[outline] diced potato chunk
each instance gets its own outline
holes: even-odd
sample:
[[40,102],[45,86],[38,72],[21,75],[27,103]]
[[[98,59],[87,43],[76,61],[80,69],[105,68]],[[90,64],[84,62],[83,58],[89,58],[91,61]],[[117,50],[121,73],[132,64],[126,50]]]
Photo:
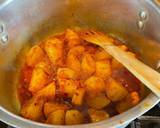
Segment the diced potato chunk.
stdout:
[[104,60],[100,61],[97,61],[96,64],[96,76],[98,76],[104,79],[108,79],[106,78],[109,77],[111,75],[112,71],[111,70],[110,61]]
[[76,105],[82,105],[85,92],[85,89],[83,88],[77,88],[74,94],[72,99],[72,103]]
[[56,38],[48,38],[45,43],[45,44],[44,48],[49,58],[53,65],[61,65],[62,64],[63,52],[63,42],[60,40]]
[[86,100],[87,104],[91,107],[97,109],[101,109],[107,106],[110,102],[110,101],[104,94],[100,94],[94,97],[87,97]]
[[99,94],[101,92],[105,91],[105,84],[103,80],[104,79],[99,78],[101,77],[92,76],[86,80],[84,84],[85,84],[86,88],[86,91],[88,95],[92,95]]
[[37,92],[36,96],[38,97],[42,97],[48,99],[54,99],[56,91],[56,86],[54,81],[48,85],[41,90]]
[[92,75],[95,71],[95,63],[94,58],[90,55],[92,54],[88,54],[86,53],[83,58],[82,61],[82,65],[81,63],[83,74],[83,75],[87,76],[87,77]]
[[113,70],[115,69],[119,69],[123,67],[124,66],[115,59],[112,59],[111,66]]
[[138,93],[137,92],[133,92],[129,94],[125,99],[121,101],[116,104],[116,110],[120,113],[121,113],[127,110],[136,105],[140,102],[140,97]]
[[28,101],[22,106],[21,111],[22,112],[20,112],[23,117],[27,118],[32,120],[39,121],[40,119],[43,115],[42,110],[44,102],[42,99],[39,99],[35,97],[34,97]]
[[83,115],[77,110],[75,110],[71,109],[73,110],[68,110],[66,113],[65,120],[65,124],[70,125],[78,124],[82,124],[84,119],[83,120]]
[[106,93],[109,99],[114,102],[119,101],[126,97],[128,93],[125,87],[124,87],[118,82],[112,78],[110,78],[108,83],[106,87]]
[[27,65],[33,67],[42,60],[45,55],[45,54],[41,48],[37,45],[36,45],[32,47],[28,53],[28,55],[26,57],[26,61]]
[[69,68],[59,68],[57,71],[57,78],[60,79],[76,79],[77,77],[77,76],[74,70],[73,70]]
[[121,101],[116,104],[116,110],[120,113],[121,113],[127,110],[136,105],[140,102],[140,97],[138,93],[136,92],[132,92],[129,94],[128,95],[125,99]]
[[30,90],[33,94],[40,90],[44,87],[45,87],[46,83],[47,85],[48,80],[48,76],[47,75],[43,70],[44,69],[39,68],[35,68],[33,71],[31,79],[29,86],[29,92]]
[[66,60],[67,67],[68,67],[76,72],[77,75],[79,75],[81,71],[81,62],[80,62],[82,54],[83,54],[84,50],[85,50],[83,46],[77,46],[75,47],[74,47],[71,49],[70,50],[68,53]]
[[53,102],[48,102],[44,104],[44,113],[46,117],[52,112],[56,111],[57,110],[67,110],[69,107],[67,105],[59,103]]
[[102,50],[98,51],[97,51],[95,55],[95,57],[97,61],[101,60],[105,60],[112,59],[112,55],[111,57],[106,51]]
[[74,94],[76,90],[76,88],[79,83],[77,81],[64,79],[60,79],[59,82],[60,90],[61,94],[65,94],[65,96],[70,97],[72,97]]
[[67,29],[65,37],[68,42],[68,47],[71,48],[75,46],[80,44],[80,39],[76,32],[72,31],[74,30],[68,29]]
[[57,110],[55,111],[50,114],[49,115],[47,119],[46,123],[58,125],[64,125],[65,121],[65,110]]
[[95,123],[93,122],[98,122],[109,118],[109,114],[103,110],[100,110],[90,109],[89,108],[88,113],[92,122]]
[[35,68],[39,68],[43,69],[43,70],[46,74],[51,75],[52,71],[53,72],[51,67],[49,63],[43,60],[44,61],[39,62],[35,67]]

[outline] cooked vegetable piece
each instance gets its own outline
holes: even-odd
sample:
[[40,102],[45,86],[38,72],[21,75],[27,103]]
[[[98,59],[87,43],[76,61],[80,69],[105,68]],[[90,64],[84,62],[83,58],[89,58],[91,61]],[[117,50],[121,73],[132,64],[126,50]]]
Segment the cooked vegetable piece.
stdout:
[[129,50],[128,49],[128,47],[124,45],[119,45],[119,49],[120,48],[125,51]]
[[92,76],[86,80],[84,84],[85,84],[86,88],[86,93],[90,95],[94,95],[99,94],[99,93],[104,91],[105,89],[105,84],[103,80],[104,79],[99,78],[101,77]]
[[110,102],[110,101],[104,94],[100,94],[94,97],[87,97],[86,100],[87,104],[91,107],[97,109],[101,109],[107,106]]
[[29,92],[30,90],[33,94],[40,90],[44,87],[45,87],[46,83],[47,85],[48,80],[48,76],[47,75],[42,68],[35,68],[33,71],[31,79],[29,86]]
[[63,125],[65,122],[65,110],[57,110],[49,114],[47,119],[46,123],[59,125]]
[[106,78],[109,77],[111,75],[112,71],[111,70],[110,61],[106,60],[101,60],[103,61],[97,61],[96,64],[96,76],[98,76],[104,79],[108,79]]
[[140,97],[138,93],[137,92],[133,92],[131,93],[123,100],[117,103],[116,108],[116,110],[120,113],[124,112],[125,111],[139,103],[140,99]]
[[76,105],[82,105],[85,92],[85,89],[83,88],[77,88],[74,94],[72,99],[72,103]]
[[49,114],[57,110],[65,110],[66,111],[69,107],[65,104],[54,102],[46,102],[44,105],[44,111],[45,117],[48,117]]
[[114,70],[119,69],[123,67],[124,66],[115,59],[112,59],[111,64],[112,69]]
[[53,100],[55,96],[56,92],[56,86],[54,80],[53,82],[44,87],[44,88],[36,93],[37,98],[38,97],[42,97],[48,99],[52,99]]
[[45,45],[44,48],[49,58],[53,65],[62,65],[63,51],[63,42],[57,38],[49,38],[45,41]]
[[91,108],[91,109],[88,110],[88,113],[92,122],[95,123],[93,122],[98,122],[109,118],[109,114],[103,110],[96,110]]
[[86,75],[84,76],[88,76],[87,77],[92,75],[95,71],[95,63],[94,59],[91,54],[86,53],[83,58],[82,61],[81,67],[82,67],[83,76]]
[[109,99],[114,102],[119,101],[126,97],[128,94],[128,93],[125,87],[124,87],[118,82],[112,78],[110,78],[108,84],[106,86],[106,93]]
[[67,67],[71,68],[73,70],[78,74],[80,74],[81,68],[81,62],[80,62],[82,55],[84,51],[85,50],[83,46],[78,46],[74,47],[71,49],[70,50],[68,53],[66,60]]
[[37,45],[36,45],[32,47],[28,53],[26,57],[26,61],[27,65],[33,67],[42,60],[42,59],[45,55],[44,51]]
[[63,95],[63,94],[68,97],[72,97],[74,94],[76,90],[76,88],[79,83],[77,81],[66,79],[60,79],[59,82],[60,89],[59,89],[61,94]]
[[59,68],[57,71],[57,78],[60,79],[76,79],[77,77],[77,76],[74,70],[73,70],[69,68]]
[[70,125],[78,124],[82,124],[84,119],[82,114],[77,110],[71,109],[73,110],[67,110],[65,118],[65,124]]
[[75,46],[80,44],[80,39],[78,35],[77,36],[77,32],[76,34],[73,30],[69,29],[67,29],[65,37],[68,42],[68,47],[71,48]]
[[95,57],[97,61],[102,60],[107,60],[112,59],[112,55],[111,57],[107,52],[103,50],[100,50],[96,52]]
[[35,121],[39,121],[43,115],[42,110],[44,102],[44,100],[42,99],[38,99],[40,98],[33,97],[33,98],[29,100],[22,106],[21,111],[22,112],[20,112],[22,116],[28,119],[35,120]]
[[41,61],[34,67],[37,68],[41,68],[47,75],[51,75],[53,71],[53,70],[50,64],[48,64],[50,63],[45,60]]

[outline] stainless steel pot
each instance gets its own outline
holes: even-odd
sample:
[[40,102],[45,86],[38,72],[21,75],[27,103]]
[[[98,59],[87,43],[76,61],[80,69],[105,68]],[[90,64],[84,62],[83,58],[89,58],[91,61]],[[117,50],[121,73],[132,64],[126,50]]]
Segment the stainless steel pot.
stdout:
[[[21,55],[22,57],[22,49],[28,45],[33,45],[35,41],[39,41],[40,39],[53,33],[59,32],[69,27],[94,28],[116,36],[121,39],[134,51],[139,55],[141,60],[152,67],[156,69],[157,62],[160,60],[160,12],[159,7],[154,1],[148,0],[22,0],[0,0],[0,64],[0,120],[5,122],[13,126],[21,128],[38,128],[65,127],[63,126],[52,126],[31,121],[24,119],[18,115],[19,107],[16,93],[17,81],[18,63],[17,58]],[[154,94],[150,93],[142,102],[130,110],[107,120],[96,123],[71,126],[64,126],[67,127],[87,128],[108,127],[116,127],[124,125],[141,115],[147,111],[160,101]]]

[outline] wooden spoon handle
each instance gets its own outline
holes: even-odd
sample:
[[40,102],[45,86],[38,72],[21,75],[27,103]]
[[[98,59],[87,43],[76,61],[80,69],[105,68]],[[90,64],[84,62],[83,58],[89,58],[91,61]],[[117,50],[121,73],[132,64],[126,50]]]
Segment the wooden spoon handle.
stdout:
[[114,45],[111,46],[107,45],[103,45],[103,46],[101,45],[105,50],[121,63],[133,74],[144,84],[151,90],[160,98],[160,73],[159,73],[143,63],[134,57],[129,54],[118,47]]

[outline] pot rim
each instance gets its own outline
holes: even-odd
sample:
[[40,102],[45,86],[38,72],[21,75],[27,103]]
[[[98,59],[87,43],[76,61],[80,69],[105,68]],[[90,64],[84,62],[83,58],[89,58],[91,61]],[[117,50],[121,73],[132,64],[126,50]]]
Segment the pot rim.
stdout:
[[32,128],[55,128],[53,127],[60,128],[65,128],[63,127],[70,128],[74,127],[79,128],[86,128],[90,127],[94,128],[101,127],[109,127],[107,128],[113,127],[117,127],[128,123],[132,121],[133,120],[146,112],[158,103],[160,100],[155,94],[151,93],[142,101],[139,104],[125,112],[121,114],[117,115],[113,117],[100,122],[87,124],[73,125],[63,126],[65,125],[52,125],[40,123],[33,121],[29,120],[14,114],[10,112],[1,106],[0,107],[0,120],[12,126],[18,127],[20,128],[24,128],[28,127]]

